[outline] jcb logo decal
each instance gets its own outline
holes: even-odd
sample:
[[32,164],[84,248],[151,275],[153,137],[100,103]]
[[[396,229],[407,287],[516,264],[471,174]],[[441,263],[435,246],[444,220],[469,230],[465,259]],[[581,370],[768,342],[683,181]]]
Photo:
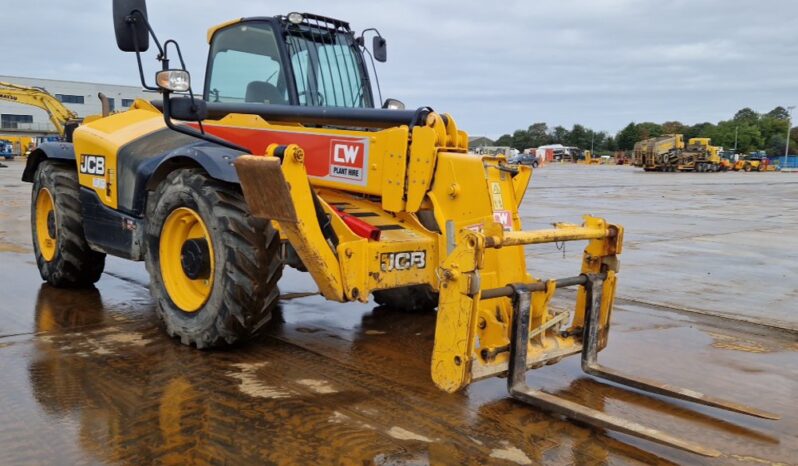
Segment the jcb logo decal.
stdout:
[[407,251],[409,252],[385,253],[381,254],[381,268],[382,272],[401,271],[408,270],[412,268],[423,269],[426,267],[426,251]]
[[330,169],[329,174],[331,177],[342,178],[350,180],[363,181],[364,177],[365,164],[367,156],[365,143],[359,141],[334,139],[330,143]]
[[105,175],[105,156],[89,155],[82,155],[81,162],[79,169],[80,173],[99,176]]

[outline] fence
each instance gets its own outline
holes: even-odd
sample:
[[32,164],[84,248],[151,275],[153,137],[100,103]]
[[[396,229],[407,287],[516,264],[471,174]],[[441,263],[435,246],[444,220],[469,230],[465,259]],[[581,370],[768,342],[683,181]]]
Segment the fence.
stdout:
[[787,157],[786,164],[784,156],[778,157],[770,157],[770,162],[775,165],[782,169],[794,170],[798,170],[798,155],[791,155]]

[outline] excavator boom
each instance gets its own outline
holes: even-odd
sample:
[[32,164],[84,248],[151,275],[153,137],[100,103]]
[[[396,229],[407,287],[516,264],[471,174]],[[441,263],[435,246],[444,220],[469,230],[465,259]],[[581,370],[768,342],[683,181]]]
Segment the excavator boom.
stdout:
[[78,115],[63,105],[59,100],[44,89],[24,86],[6,82],[0,82],[0,100],[36,107],[45,111],[58,132],[62,137],[65,136],[66,129],[69,122],[74,122],[79,120]]

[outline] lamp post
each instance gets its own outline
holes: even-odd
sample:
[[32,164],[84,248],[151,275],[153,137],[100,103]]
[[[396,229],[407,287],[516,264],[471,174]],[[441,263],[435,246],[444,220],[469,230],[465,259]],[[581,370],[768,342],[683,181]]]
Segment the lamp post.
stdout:
[[788,106],[787,109],[788,116],[787,121],[787,134],[785,147],[785,151],[784,164],[781,169],[783,169],[787,167],[789,148],[791,128],[791,117],[790,113],[796,106]]
[[738,132],[738,126],[735,126],[735,138],[734,149],[735,155],[737,152]]

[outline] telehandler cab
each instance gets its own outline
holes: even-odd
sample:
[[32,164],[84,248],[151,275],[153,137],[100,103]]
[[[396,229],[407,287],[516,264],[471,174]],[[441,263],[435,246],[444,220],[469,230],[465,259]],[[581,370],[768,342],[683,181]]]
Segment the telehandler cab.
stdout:
[[[766,418],[773,415],[688,390],[620,374],[597,364],[597,352],[606,347],[624,229],[588,215],[582,225],[558,224],[548,230],[524,231],[517,213],[531,177],[530,167],[509,165],[503,157],[468,154],[468,138],[452,116],[424,107],[409,111],[390,98],[382,108],[376,108],[365,57],[386,60],[386,43],[376,30],[371,52],[345,21],[308,14],[235,19],[209,30],[210,49],[203,96],[195,96],[176,41],[159,42],[148,21],[145,0],[115,0],[113,6],[116,40],[121,50],[136,53],[143,87],[160,91],[161,101],[137,100],[130,110],[86,122],[74,132],[74,142],[43,145],[30,155],[22,179],[33,183],[31,224],[36,258],[43,280],[62,287],[90,285],[100,279],[106,254],[145,261],[151,280],[151,291],[168,334],[200,349],[235,343],[261,332],[279,298],[277,286],[284,264],[309,272],[325,298],[338,302],[374,300],[397,308],[438,309],[430,374],[436,386],[452,393],[481,378],[507,375],[511,397],[589,424],[705,455],[719,455],[717,451],[527,387],[526,370],[560,361],[564,357],[581,353],[583,369],[591,375],[658,394]],[[541,280],[527,272],[524,245],[587,240],[579,275],[555,280]],[[156,75],[157,87],[146,84],[140,55],[147,50],[152,36],[162,68]],[[579,287],[572,312],[548,307],[556,289]],[[170,68],[169,47],[176,52],[180,67]]]

